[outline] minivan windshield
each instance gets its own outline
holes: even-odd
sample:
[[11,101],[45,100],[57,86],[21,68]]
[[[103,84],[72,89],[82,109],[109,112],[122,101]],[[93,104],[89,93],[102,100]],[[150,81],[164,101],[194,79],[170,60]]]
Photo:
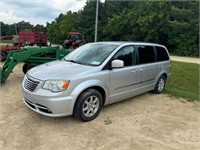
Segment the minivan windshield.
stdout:
[[96,43],[91,43],[84,45],[78,48],[66,56],[64,58],[65,61],[67,61],[81,64],[88,65],[97,66],[101,64],[111,53],[117,46],[117,45],[106,44]]

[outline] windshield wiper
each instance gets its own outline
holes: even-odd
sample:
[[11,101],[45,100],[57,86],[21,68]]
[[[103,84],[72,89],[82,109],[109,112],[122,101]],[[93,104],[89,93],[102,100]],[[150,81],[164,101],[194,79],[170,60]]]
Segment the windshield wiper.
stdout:
[[76,61],[72,60],[66,60],[65,58],[65,61],[70,62],[76,63]]
[[66,60],[65,61],[74,63],[81,64],[85,64],[83,63],[78,61],[72,60]]

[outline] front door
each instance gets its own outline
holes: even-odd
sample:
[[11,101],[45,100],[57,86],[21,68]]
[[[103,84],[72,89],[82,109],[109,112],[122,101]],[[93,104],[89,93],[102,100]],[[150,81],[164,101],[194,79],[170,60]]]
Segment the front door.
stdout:
[[134,95],[136,90],[137,90],[139,77],[139,66],[135,66],[136,62],[136,58],[135,51],[133,46],[127,46],[125,47],[124,47],[117,52],[113,58],[113,60],[117,60],[116,59],[124,61],[124,67],[120,68],[114,68],[111,70],[110,71],[110,101],[111,103],[124,99],[128,98]]

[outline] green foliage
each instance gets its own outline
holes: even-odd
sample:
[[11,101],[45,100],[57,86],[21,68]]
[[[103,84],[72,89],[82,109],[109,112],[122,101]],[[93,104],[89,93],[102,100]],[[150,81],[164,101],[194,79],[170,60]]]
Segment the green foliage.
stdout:
[[76,31],[77,29],[78,28],[74,25],[76,25],[77,17],[77,13],[72,13],[70,10],[64,17],[62,21],[60,22],[59,27],[60,31],[62,36],[66,36],[68,33],[68,32],[72,31]]
[[111,119],[108,117],[107,116],[106,120],[104,120],[105,125],[108,125],[112,123]]
[[[142,1],[128,1],[124,0],[120,1],[110,0],[106,0],[104,3],[99,2],[98,32],[98,41],[139,41],[159,43],[167,46],[170,52],[177,55],[186,56],[199,56],[199,1],[154,1],[150,0]],[[67,37],[68,32],[73,31],[78,31],[83,34],[87,42],[93,42],[94,40],[96,5],[96,0],[87,0],[85,6],[80,10],[77,13],[69,11],[64,14],[60,14],[53,22],[47,24],[46,28],[39,25],[33,26],[29,23],[23,21],[17,24],[18,30],[23,29],[35,29],[45,31],[47,30],[50,41],[61,45]],[[1,35],[11,35],[15,34],[15,25],[7,25],[1,22]]]
[[62,41],[64,39],[61,37],[61,33],[59,29],[59,25],[55,22],[51,22],[53,23],[50,25],[47,24],[47,27],[48,37],[51,42],[58,43]]
[[173,5],[170,11],[171,15],[171,19],[168,21],[170,25],[170,31],[172,31],[168,33],[169,37],[168,42],[170,47],[171,47],[173,54],[175,54],[183,56],[199,56],[199,52],[198,48],[199,38],[198,34],[199,32],[199,20],[198,22],[199,14],[199,2],[197,1],[185,1],[183,2],[175,3],[174,7]]
[[171,78],[166,88],[166,93],[168,93],[174,96],[182,97],[187,99],[190,100],[199,100],[199,65],[197,64],[188,63],[178,62],[173,61],[172,64],[172,71]]
[[1,45],[3,44],[8,45],[9,44],[13,44],[12,40],[2,40],[0,41]]
[[[84,35],[88,42],[90,42],[94,41],[94,36],[95,22],[96,6],[96,2],[94,1],[87,1],[85,6],[84,7],[82,11],[81,9],[78,13],[78,17],[77,26],[79,31],[83,34],[84,34]],[[99,10],[100,12],[100,9]]]
[[[104,41],[108,40],[113,41],[138,41],[153,42],[162,44],[167,46],[171,53],[178,55],[187,56],[199,56],[199,52],[198,48],[199,38],[198,34],[199,26],[199,20],[198,22],[199,14],[199,1],[115,1],[111,1],[106,1],[103,5],[100,1],[99,6],[98,39],[100,41]],[[63,42],[60,37],[61,36],[66,37],[69,30],[78,31],[84,34],[87,42],[93,42],[94,38],[96,5],[96,1],[92,0],[87,0],[85,7],[74,16],[70,11],[58,19],[62,21],[55,21],[48,25],[48,32],[56,43]],[[56,26],[55,27],[55,22],[60,25]],[[57,29],[54,28],[59,28],[59,32]]]
[[56,20],[54,21],[50,24],[51,23],[47,23],[47,28],[49,40],[54,43],[62,44],[63,42],[66,38],[68,34],[68,32],[72,31],[76,31],[77,29],[76,25],[77,19],[77,13],[73,13],[71,11],[67,12],[64,16],[64,14],[60,14],[58,18],[54,19]]
[[[166,45],[166,41],[168,30],[168,23],[167,21],[169,17],[169,13],[166,13],[169,8],[169,6],[167,2],[135,2],[134,6],[136,6],[131,9],[125,10],[121,13],[119,15],[115,15],[111,18],[109,20],[107,28],[110,29],[111,33],[114,38],[114,40],[123,40],[138,41],[155,42],[162,43]],[[146,5],[143,4],[146,3]],[[156,22],[156,27],[155,25]]]
[[42,25],[37,24],[34,28],[35,31],[44,32],[46,33],[47,32],[47,28]]
[[16,29],[17,31],[17,32],[22,31],[33,31],[31,30],[36,31],[43,32],[47,32],[47,28],[42,25],[37,24],[36,26],[31,25],[29,22],[22,21],[20,22],[19,22],[15,24],[10,24],[12,25],[5,24],[2,22],[0,22],[1,32],[1,36],[12,35],[16,35]]

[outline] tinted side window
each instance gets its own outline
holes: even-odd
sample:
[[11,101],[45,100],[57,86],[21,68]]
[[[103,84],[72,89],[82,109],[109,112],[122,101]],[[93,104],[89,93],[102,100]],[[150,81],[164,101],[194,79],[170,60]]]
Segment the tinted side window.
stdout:
[[160,61],[164,61],[169,60],[169,57],[166,50],[162,47],[156,47],[157,51],[157,60]]
[[124,66],[130,66],[134,64],[135,64],[135,54],[133,46],[127,46],[125,47],[124,47],[117,52],[113,58],[114,60],[117,59],[124,61]]
[[153,46],[137,46],[138,50],[139,60],[139,64],[142,64],[155,62],[155,55]]

